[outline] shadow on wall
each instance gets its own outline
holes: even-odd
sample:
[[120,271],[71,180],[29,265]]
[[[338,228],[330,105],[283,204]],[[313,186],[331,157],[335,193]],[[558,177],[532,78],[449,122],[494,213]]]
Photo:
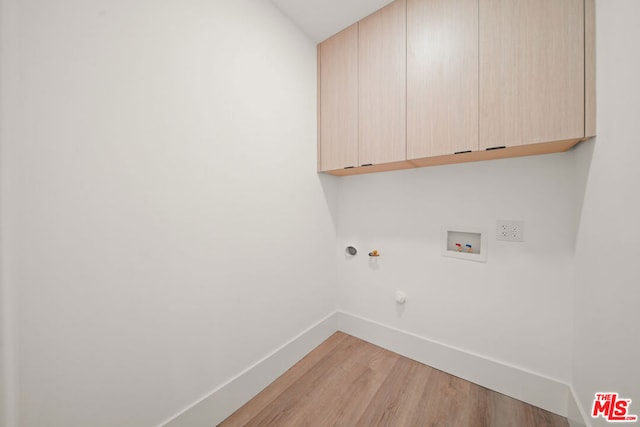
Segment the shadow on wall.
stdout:
[[574,250],[577,246],[578,232],[581,223],[586,191],[588,184],[589,176],[597,137],[579,144],[573,149],[574,159],[576,202],[574,228],[573,232],[574,238],[573,246]]
[[328,210],[331,216],[334,230],[337,230],[338,220],[338,190],[339,178],[328,174],[318,173],[318,180],[322,188]]

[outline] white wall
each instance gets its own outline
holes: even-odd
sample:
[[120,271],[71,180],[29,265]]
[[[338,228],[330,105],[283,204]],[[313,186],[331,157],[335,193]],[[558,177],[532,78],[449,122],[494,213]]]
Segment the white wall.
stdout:
[[69,0],[4,0],[3,96],[10,108],[3,111],[3,204],[5,256],[3,270],[13,294],[19,426],[148,426],[160,423],[214,389],[333,310],[335,229],[333,216],[336,180],[315,174],[316,156],[316,47],[267,1]]
[[13,400],[14,396],[14,387],[12,363],[13,347],[11,321],[11,308],[9,290],[6,286],[6,269],[4,265],[5,252],[4,237],[4,219],[3,210],[5,189],[4,185],[5,181],[3,172],[5,168],[4,155],[4,142],[7,125],[4,113],[7,109],[5,90],[5,65],[7,65],[5,58],[7,28],[4,10],[4,0],[0,0],[0,426],[5,427],[13,424],[14,408]]
[[[637,336],[640,326],[640,264],[637,258],[640,239],[640,202],[639,198],[640,170],[638,163],[640,156],[640,108],[638,103],[640,99],[640,57],[637,53],[640,33],[636,18],[640,15],[640,3],[636,0],[597,0],[597,42],[598,136],[592,148],[593,154],[591,159],[588,146],[582,148],[577,159],[581,168],[589,168],[576,250],[575,319],[573,365],[573,384],[584,410],[590,411],[595,393],[613,391],[633,400],[630,409],[632,414],[640,415],[640,343]],[[592,425],[603,426],[607,424],[600,418]]]
[[[339,199],[338,257],[340,292],[339,306],[342,310],[452,346],[562,381],[568,381],[570,376],[571,288],[575,214],[575,189],[573,152],[550,155],[436,167],[342,178]],[[488,234],[488,259],[486,264],[441,257],[441,227],[446,225],[480,227]],[[499,242],[495,239],[496,223],[500,219],[525,221],[525,243]],[[393,299],[396,289],[408,294],[405,307],[397,306]],[[343,249],[349,243],[361,250],[355,258],[345,257]],[[366,254],[374,249],[380,250],[382,256],[373,263]]]
[[271,0],[275,5],[285,12],[294,22],[298,22],[300,26],[311,39],[318,43],[390,3],[393,0],[317,0],[313,1],[287,0]]

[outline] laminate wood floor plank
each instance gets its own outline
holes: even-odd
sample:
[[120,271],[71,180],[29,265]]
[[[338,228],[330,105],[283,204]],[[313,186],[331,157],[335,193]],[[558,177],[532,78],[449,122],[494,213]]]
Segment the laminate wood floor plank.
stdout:
[[253,398],[239,410],[226,419],[222,425],[229,426],[244,426],[258,413],[263,410],[289,387],[297,381],[311,369],[323,358],[329,354],[345,340],[350,337],[342,332],[337,332],[326,340],[287,371],[275,381]]
[[351,384],[342,383],[343,376],[330,380],[330,393],[321,394],[317,395],[317,400],[313,404],[316,408],[317,420],[322,420],[322,425],[333,426],[353,427],[361,415],[367,408],[368,404],[384,381],[392,367],[400,356],[380,349],[372,354],[360,367]]
[[532,415],[528,405],[522,402],[501,394],[496,393],[490,395],[490,418],[489,425],[497,427],[507,427],[516,425],[529,426],[534,426]]
[[536,407],[531,407],[534,414],[534,425],[541,427],[567,427],[567,420],[564,418],[556,414],[554,414]]
[[433,369],[430,375],[429,380],[421,395],[421,401],[425,402],[422,412],[415,414],[412,423],[408,424],[414,426],[482,426],[483,424],[478,422],[478,416],[475,397],[476,390],[473,384],[438,370]]
[[410,425],[415,414],[420,411],[421,401],[421,394],[429,379],[429,375],[419,372],[423,367],[431,369],[412,360],[400,357],[373,399],[369,403],[367,409],[356,425],[361,426],[389,426]]
[[249,402],[220,424],[221,427],[257,426],[262,427],[338,426],[351,427],[391,426],[402,427],[568,427],[567,419],[474,384],[345,334],[337,332]]
[[[302,378],[292,384],[286,389],[268,406],[243,425],[250,426],[297,426],[310,425],[325,417],[322,412],[331,400],[332,396],[341,395],[342,389],[350,384],[368,368],[368,363],[374,354],[380,353],[381,349],[351,337],[347,337],[334,351],[321,358]],[[227,424],[223,423],[222,426],[231,426],[237,424]]]
[[525,403],[505,395],[484,389],[487,396],[489,416],[486,425],[494,427],[510,427],[515,425],[522,426],[549,427],[568,427],[568,421],[563,417]]

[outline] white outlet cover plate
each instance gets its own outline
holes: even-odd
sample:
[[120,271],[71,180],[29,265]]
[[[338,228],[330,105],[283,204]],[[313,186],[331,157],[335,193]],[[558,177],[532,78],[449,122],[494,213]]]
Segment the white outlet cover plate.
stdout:
[[496,240],[503,241],[524,242],[524,221],[501,220],[497,220],[496,225]]

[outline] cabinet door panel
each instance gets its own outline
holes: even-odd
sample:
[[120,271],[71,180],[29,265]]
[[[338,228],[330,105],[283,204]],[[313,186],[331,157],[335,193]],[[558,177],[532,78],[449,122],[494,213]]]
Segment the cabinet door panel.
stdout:
[[584,0],[480,0],[480,149],[498,146],[510,146],[578,138],[584,135]]
[[359,22],[359,164],[376,164],[404,160],[406,159],[406,0],[397,0]]
[[595,0],[585,0],[585,80],[585,137],[591,137],[596,135],[596,77],[595,73],[596,69],[596,54],[595,50],[596,44],[595,23]]
[[478,150],[478,0],[407,0],[407,159],[453,154],[461,151]]
[[319,171],[325,171],[358,166],[358,53],[358,26],[355,24],[326,40],[319,45],[319,135],[320,142],[319,157]]

